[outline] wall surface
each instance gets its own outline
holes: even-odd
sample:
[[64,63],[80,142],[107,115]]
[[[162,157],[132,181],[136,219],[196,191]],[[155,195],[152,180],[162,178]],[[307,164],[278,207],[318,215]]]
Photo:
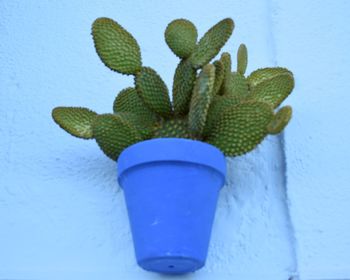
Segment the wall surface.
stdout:
[[229,173],[226,184],[221,193],[206,268],[178,279],[260,279],[281,280],[296,276],[306,279],[323,279],[350,278],[350,253],[349,223],[344,215],[350,211],[349,202],[350,196],[345,145],[348,139],[349,113],[345,106],[350,97],[346,90],[349,84],[345,69],[349,64],[350,29],[346,22],[350,6],[348,1],[199,1],[121,1],[104,0],[98,1],[38,1],[0,0],[0,124],[0,279],[169,279],[163,276],[143,271],[135,263],[133,248],[122,191],[116,181],[116,164],[101,153],[94,141],[85,141],[72,137],[59,128],[51,119],[51,110],[57,105],[89,107],[99,113],[111,112],[111,105],[119,90],[132,85],[132,78],[114,73],[106,68],[95,53],[90,33],[91,24],[98,16],[112,17],[129,30],[140,43],[144,65],[157,69],[170,89],[174,70],[178,61],[165,44],[163,34],[166,24],[176,18],[188,18],[196,24],[201,35],[216,22],[226,17],[233,17],[236,27],[233,36],[223,50],[234,54],[242,41],[248,46],[249,60],[248,73],[259,67],[282,65],[295,72],[296,86],[294,93],[286,102],[294,107],[294,117],[285,134],[278,137],[269,137],[253,152],[245,156],[227,159]]
[[350,111],[348,110],[350,77],[348,71],[350,64],[350,30],[349,21],[350,1],[318,1],[314,0],[298,5],[281,1],[276,5],[274,18],[275,24],[274,32],[277,44],[276,55],[278,62],[289,65],[296,75],[296,83],[295,94],[290,97],[289,101],[295,108],[293,121],[285,133],[288,196],[290,201],[290,211],[295,230],[296,250],[300,275],[307,279],[350,279],[350,220],[348,216],[350,209],[350,176],[348,159],[350,154],[346,147],[350,140]]

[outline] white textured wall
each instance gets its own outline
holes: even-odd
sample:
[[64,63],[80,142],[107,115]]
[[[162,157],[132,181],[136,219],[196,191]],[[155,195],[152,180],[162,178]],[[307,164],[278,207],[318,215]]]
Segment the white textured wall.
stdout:
[[[250,59],[249,72],[259,67],[281,65],[290,68],[296,76],[296,90],[287,103],[295,107],[295,116],[285,135],[286,154],[281,139],[271,136],[257,150],[246,156],[228,160],[229,174],[226,185],[221,194],[207,264],[204,269],[180,279],[260,279],[281,280],[300,273],[308,277],[333,276],[350,277],[350,272],[345,260],[350,259],[348,231],[350,226],[342,216],[350,211],[347,179],[345,142],[350,137],[344,128],[349,122],[349,114],[345,108],[348,98],[345,66],[349,66],[349,39],[346,14],[350,7],[346,1],[207,1],[120,1],[105,0],[99,1],[38,1],[2,0],[0,4],[0,186],[0,279],[168,279],[156,274],[145,272],[136,266],[123,195],[117,184],[115,163],[104,156],[93,141],[85,141],[71,137],[55,125],[50,116],[52,108],[60,105],[89,107],[99,113],[110,112],[113,100],[118,91],[132,84],[132,78],[112,73],[100,62],[94,50],[89,28],[96,17],[105,16],[116,19],[136,37],[141,47],[144,65],[151,66],[159,72],[170,87],[177,59],[166,46],[163,37],[164,28],[172,19],[181,17],[190,19],[196,24],[201,35],[212,25],[224,17],[233,17],[237,26],[231,39],[224,49],[234,54],[241,42],[247,43]],[[324,274],[311,274],[320,268]],[[291,206],[291,220],[287,205]]]
[[350,102],[349,88],[350,84],[349,68],[350,64],[350,27],[349,23],[350,1],[330,0],[322,1],[312,0],[297,4],[291,2],[283,1],[276,3],[274,18],[274,32],[277,43],[277,61],[289,65],[296,75],[296,90],[289,102],[294,106],[294,120],[286,131],[285,137],[287,165],[287,184],[292,220],[295,228],[296,248],[300,276],[307,279],[350,279],[350,167],[349,162],[350,154],[348,146],[350,139],[350,111],[348,107]]

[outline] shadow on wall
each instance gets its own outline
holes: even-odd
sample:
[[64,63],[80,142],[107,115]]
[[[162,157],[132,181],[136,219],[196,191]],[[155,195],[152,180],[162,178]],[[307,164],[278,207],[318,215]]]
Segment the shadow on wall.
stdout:
[[95,143],[91,143],[94,145],[78,145],[80,146],[61,150],[57,149],[57,155],[46,162],[42,164],[44,175],[45,177],[58,179],[78,181],[82,184],[87,183],[87,186],[92,185],[96,187],[111,187],[117,191],[119,191],[117,180],[117,166],[115,162],[106,157],[100,152]]

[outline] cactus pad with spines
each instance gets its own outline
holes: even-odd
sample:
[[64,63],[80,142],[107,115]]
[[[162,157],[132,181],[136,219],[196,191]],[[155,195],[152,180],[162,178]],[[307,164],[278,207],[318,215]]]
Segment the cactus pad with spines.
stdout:
[[215,80],[213,90],[213,94],[214,96],[218,94],[223,83],[225,76],[225,71],[223,63],[219,60],[217,62],[216,60],[213,64],[215,67]]
[[135,88],[130,87],[123,90],[119,93],[115,99],[113,106],[113,111],[116,113],[133,113],[137,115],[141,119],[143,123],[153,125],[157,120],[155,113],[148,108],[142,100],[138,94]]
[[248,61],[247,50],[246,46],[243,44],[242,43],[239,47],[237,54],[237,72],[241,74],[242,75],[244,75],[246,70]]
[[234,27],[234,23],[232,19],[226,18],[218,23],[208,30],[200,40],[194,50],[189,59],[195,68],[199,68],[205,65],[218,54],[220,50],[224,45],[231,35],[233,31]]
[[252,90],[259,84],[265,81],[265,80],[269,80],[277,76],[283,75],[284,74],[288,74],[292,76],[293,76],[292,72],[285,68],[279,67],[267,67],[269,68],[264,68],[258,69],[252,72],[247,78],[248,83],[250,88],[250,90]]
[[188,113],[193,88],[196,77],[196,70],[192,66],[190,62],[186,60],[182,60],[177,67],[175,72],[173,84],[173,89],[172,93],[173,95],[173,99],[174,113],[177,115],[184,115]]
[[77,107],[56,107],[52,112],[52,116],[55,122],[63,129],[72,135],[78,137],[78,138],[89,139],[93,138],[92,124],[97,115],[97,114],[89,109],[85,108]]
[[179,117],[181,118],[175,118],[167,120],[163,120],[156,128],[154,133],[153,138],[188,138],[192,139],[193,137],[191,133],[188,128],[188,122],[187,118],[183,118]]
[[231,74],[232,63],[231,56],[228,52],[224,52],[224,54],[223,52],[220,58],[220,61],[223,63],[225,71],[225,73],[227,76],[230,72]]
[[157,121],[157,117],[143,102],[137,93],[135,88],[130,87],[121,91],[117,96],[114,102],[113,107],[113,112],[132,124],[138,131],[141,136],[143,140],[151,138],[153,133],[153,129]]
[[129,146],[142,140],[142,139],[135,127],[121,116],[113,114],[104,114],[96,117],[96,118],[93,124],[93,134],[99,146],[104,153],[113,160],[117,160],[120,154],[123,150]]
[[224,95],[228,95],[236,97],[243,99],[242,100],[248,97],[248,85],[245,77],[240,74],[241,73],[235,72],[231,72],[228,77],[225,79],[223,87],[223,93]]
[[136,89],[139,95],[148,108],[158,114],[162,116],[167,117],[172,113],[172,109],[167,87],[164,82],[161,78],[156,72],[156,71],[149,67],[143,67],[141,71],[135,75],[135,79]]
[[197,30],[193,23],[188,20],[182,19],[177,19],[169,23],[165,31],[165,38],[166,42],[171,50],[172,50],[174,54],[181,58],[186,58],[190,56],[194,49],[196,45],[198,35]]
[[239,156],[254,149],[263,139],[267,134],[267,126],[273,117],[273,110],[268,104],[261,102],[245,102],[226,110],[215,125],[206,139],[207,142],[217,147],[228,156]]
[[276,75],[269,79],[265,79],[260,83],[256,84],[250,91],[250,98],[254,100],[261,101],[265,102],[269,104],[274,108],[277,108],[282,102],[291,92],[294,86],[294,79],[292,75],[288,73],[283,73],[285,74]]
[[136,128],[138,132],[142,139],[142,140],[146,140],[152,138],[154,131],[155,125],[156,127],[157,122],[151,122],[148,120],[143,118],[143,116],[135,113],[127,112],[120,112],[116,114]]
[[218,95],[213,98],[208,111],[207,118],[205,126],[203,133],[204,136],[207,136],[213,128],[222,114],[227,110],[225,109],[233,108],[233,107],[241,102],[241,98],[230,95],[226,95],[222,96]]
[[219,95],[223,95],[225,92],[225,86],[228,82],[229,77],[230,79],[232,65],[231,56],[229,53],[225,52],[221,54],[220,61],[222,62],[224,69],[224,75],[222,85],[218,93]]
[[215,80],[215,68],[212,64],[208,64],[203,68],[196,81],[194,87],[190,106],[189,119],[189,128],[192,133],[196,135],[200,135],[204,128],[208,110],[213,97],[213,88]]
[[85,139],[95,139],[102,151],[113,160],[117,160],[121,152],[130,145],[152,138],[186,138],[206,142],[215,146],[228,156],[238,156],[250,151],[260,143],[267,134],[279,134],[288,123],[292,114],[291,106],[282,107],[276,114],[274,110],[289,95],[294,85],[293,75],[289,70],[280,67],[259,69],[253,72],[246,78],[245,74],[247,66],[247,48],[242,44],[237,51],[237,71],[232,73],[231,55],[225,51],[216,62],[210,62],[219,52],[232,33],[235,23],[230,19],[224,19],[209,29],[197,44],[197,30],[193,23],[184,19],[174,20],[168,25],[164,34],[166,42],[172,51],[181,59],[175,71],[172,92],[172,102],[170,99],[167,86],[158,74],[151,67],[142,67],[140,49],[134,37],[113,19],[99,18],[92,25],[92,34],[97,54],[106,66],[117,72],[134,76],[134,86],[120,91],[113,104],[113,114],[98,114],[86,108],[74,107],[57,107],[52,112],[53,119],[63,129],[74,136]]
[[267,127],[267,130],[269,134],[279,134],[286,126],[289,122],[292,116],[292,108],[289,106],[284,106],[275,114],[273,118],[270,122]]
[[103,63],[112,70],[116,71],[123,74],[134,74],[141,69],[141,58],[140,49],[136,41],[130,33],[126,31],[123,27],[113,20],[106,18],[97,18],[93,24],[92,29],[92,33],[96,50]]

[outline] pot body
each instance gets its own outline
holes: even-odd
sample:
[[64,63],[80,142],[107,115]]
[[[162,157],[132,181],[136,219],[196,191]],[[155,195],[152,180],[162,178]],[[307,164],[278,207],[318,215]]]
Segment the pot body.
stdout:
[[218,149],[211,145],[202,142],[178,138],[161,138],[141,142],[131,146],[124,150],[118,161],[118,180],[124,192],[134,244],[135,253],[138,264],[146,270],[169,274],[181,274],[194,271],[204,266],[206,258],[219,192],[225,181],[226,169],[225,157]]

